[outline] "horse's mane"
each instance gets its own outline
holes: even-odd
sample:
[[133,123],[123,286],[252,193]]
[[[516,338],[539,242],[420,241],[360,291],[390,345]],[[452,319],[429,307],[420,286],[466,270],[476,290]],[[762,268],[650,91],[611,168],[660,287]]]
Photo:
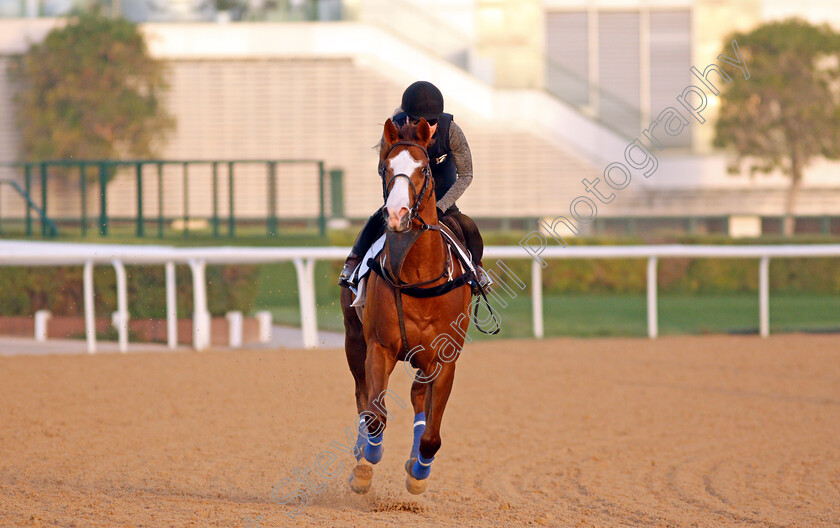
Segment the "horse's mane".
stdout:
[[[412,141],[417,142],[419,141],[418,132],[419,124],[413,124],[407,120],[402,126],[395,127],[397,128],[399,140],[404,141]],[[380,151],[380,161],[383,161],[387,151],[385,147],[384,137],[379,145]],[[438,138],[433,137],[431,142],[427,148],[431,147]]]
[[399,135],[400,140],[414,141],[418,141],[418,132],[419,124],[413,124],[406,120],[406,122],[401,126],[397,128]]

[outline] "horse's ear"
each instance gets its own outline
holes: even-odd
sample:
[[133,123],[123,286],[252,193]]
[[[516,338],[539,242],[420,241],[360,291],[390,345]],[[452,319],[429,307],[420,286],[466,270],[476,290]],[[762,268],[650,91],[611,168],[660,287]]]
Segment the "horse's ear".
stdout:
[[418,142],[425,147],[427,147],[431,141],[431,128],[427,121],[422,117],[417,128],[417,132]]
[[393,119],[388,119],[384,126],[384,137],[385,141],[388,146],[392,145],[399,140],[399,132],[392,120]]

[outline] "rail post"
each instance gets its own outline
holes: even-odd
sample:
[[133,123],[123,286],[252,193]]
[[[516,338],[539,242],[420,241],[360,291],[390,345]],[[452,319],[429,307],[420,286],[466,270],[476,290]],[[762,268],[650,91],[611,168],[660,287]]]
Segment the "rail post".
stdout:
[[343,181],[344,171],[341,169],[333,169],[329,171],[330,179],[330,193],[331,197],[330,218],[344,218],[344,190]]
[[157,223],[158,233],[158,238],[164,238],[164,205],[163,196],[164,192],[163,185],[163,163],[159,162],[157,164],[158,203],[158,219]]
[[81,203],[81,232],[82,236],[85,236],[87,232],[87,193],[86,170],[86,163],[82,162],[80,165],[80,181]]
[[531,269],[532,273],[532,300],[533,326],[534,336],[537,338],[544,338],[543,311],[542,270],[540,263],[536,260],[532,259]]
[[759,266],[759,301],[760,323],[760,336],[764,338],[768,337],[770,332],[769,315],[769,257],[765,256],[761,258]]
[[47,206],[48,194],[47,183],[48,179],[46,162],[41,162],[40,166],[41,188],[41,236],[45,238],[47,235]]
[[127,274],[123,263],[115,259],[112,263],[116,273],[117,299],[117,323],[119,350],[122,354],[128,351],[128,339],[129,317],[127,297]]
[[99,162],[99,176],[100,198],[99,232],[101,236],[107,236],[108,232],[107,198],[107,165],[103,162]]
[[188,172],[188,162],[184,162],[183,165],[183,222],[184,220],[183,230],[184,236],[187,237],[189,233],[189,195]]
[[212,223],[213,235],[214,239],[219,237],[219,224],[218,201],[218,162],[212,162],[212,178],[213,200],[212,204],[213,208]]
[[[31,164],[26,162],[24,169],[25,189],[27,196],[31,201]],[[31,204],[27,203],[26,210],[26,231],[27,237],[31,238],[32,234]]]
[[167,344],[170,349],[176,349],[178,340],[177,318],[176,277],[176,270],[174,262],[167,262],[165,265],[166,287],[167,326]]
[[143,166],[142,162],[137,162],[135,167],[136,173],[137,197],[137,207],[136,230],[136,234],[139,238],[144,236],[144,225],[143,202],[143,177],[142,172]]
[[276,164],[273,162],[268,162],[268,205],[268,217],[267,226],[268,236],[273,237],[277,237],[277,205],[276,194],[277,190],[276,181]]
[[647,302],[648,334],[649,338],[653,339],[658,336],[657,290],[657,257],[649,257],[647,265]]
[[306,260],[298,258],[293,260],[296,269],[301,317],[301,321],[303,345],[306,349],[316,348],[318,344],[316,308],[315,295],[314,266],[315,260],[311,258]]
[[205,274],[206,264],[204,260],[192,260],[188,263],[192,271],[193,283],[193,346],[196,351],[201,351],[206,349],[210,344],[211,321],[209,312],[207,306],[207,295]]
[[228,235],[230,238],[234,238],[235,228],[234,203],[234,164],[232,161],[228,163],[228,181],[229,207],[228,230]]
[[93,262],[88,260],[84,265],[83,276],[84,304],[85,320],[85,328],[87,347],[87,352],[93,355],[96,351],[96,334],[95,319]]
[[326,222],[325,199],[324,195],[325,191],[325,168],[324,161],[318,161],[319,179],[319,217],[318,221],[319,229],[319,233],[322,237],[326,235]]

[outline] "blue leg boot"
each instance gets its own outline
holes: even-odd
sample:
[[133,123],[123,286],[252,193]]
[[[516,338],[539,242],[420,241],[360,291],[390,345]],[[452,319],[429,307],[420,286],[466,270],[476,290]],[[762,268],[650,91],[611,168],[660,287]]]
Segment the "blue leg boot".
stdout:
[[366,417],[362,416],[359,421],[358,432],[357,440],[355,446],[354,453],[357,461],[359,461],[363,456],[364,449],[367,444],[368,440],[368,432],[366,424],[365,418]]
[[414,438],[409,460],[412,462],[417,459],[419,453],[419,449],[421,437],[425,429],[425,413],[423,412],[415,414],[413,432]]
[[376,464],[381,460],[383,453],[383,449],[382,445],[383,439],[383,434],[381,433],[376,436],[369,436],[364,451],[364,458],[372,464]]

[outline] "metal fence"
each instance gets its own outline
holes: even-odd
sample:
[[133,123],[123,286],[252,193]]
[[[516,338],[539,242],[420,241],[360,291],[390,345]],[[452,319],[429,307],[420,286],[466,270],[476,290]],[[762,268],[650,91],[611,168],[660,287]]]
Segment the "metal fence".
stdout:
[[0,230],[16,222],[21,223],[27,236],[33,236],[36,220],[44,237],[54,236],[58,229],[78,228],[83,236],[93,227],[102,236],[108,235],[114,223],[129,224],[137,237],[154,236],[163,237],[167,230],[188,233],[192,230],[206,230],[216,237],[235,235],[237,224],[264,225],[268,236],[276,236],[281,221],[316,224],[320,233],[325,234],[327,215],[341,211],[343,200],[343,181],[341,170],[331,170],[328,179],[323,160],[305,159],[235,159],[231,160],[71,160],[7,163],[0,164]]
[[[88,352],[96,352],[96,340],[94,311],[93,269],[94,265],[111,265],[117,270],[118,326],[120,350],[124,352],[128,346],[128,292],[124,266],[131,264],[167,266],[167,318],[173,322],[177,316],[174,264],[188,264],[192,272],[194,308],[193,317],[193,346],[198,351],[210,346],[210,315],[208,310],[205,271],[206,265],[250,263],[292,262],[296,269],[304,348],[317,348],[318,336],[316,309],[314,267],[316,260],[342,260],[350,248],[338,247],[235,248],[177,248],[162,246],[143,246],[100,244],[59,244],[47,242],[0,241],[0,266],[47,266],[84,265],[84,303]],[[527,251],[521,246],[490,246],[485,249],[485,263],[491,258],[498,259],[495,264],[506,259],[531,259],[531,286],[533,335],[537,338],[544,337],[542,270],[544,262],[532,259],[533,254],[543,259],[647,259],[647,325],[649,338],[658,338],[657,267],[660,258],[758,258],[759,292],[758,300],[760,337],[767,337],[770,332],[769,306],[770,292],[769,266],[771,258],[840,257],[840,244],[811,245],[711,246],[666,245],[656,246],[605,246],[547,247],[538,253]],[[492,297],[513,293],[513,289],[499,280]],[[177,342],[175,324],[169,324],[170,346]]]

